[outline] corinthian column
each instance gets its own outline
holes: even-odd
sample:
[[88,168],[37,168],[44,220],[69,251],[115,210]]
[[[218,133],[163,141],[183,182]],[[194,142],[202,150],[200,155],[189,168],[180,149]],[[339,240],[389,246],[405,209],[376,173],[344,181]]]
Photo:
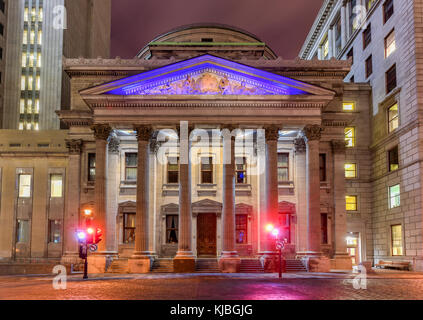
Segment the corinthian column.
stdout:
[[128,262],[129,272],[134,273],[146,273],[150,271],[151,265],[151,258],[149,250],[149,158],[148,154],[149,150],[149,144],[153,131],[150,126],[142,125],[133,127],[137,133],[138,143],[138,156],[137,179],[137,190],[136,219],[135,242],[135,249],[133,255]]
[[308,239],[307,234],[307,207],[306,176],[306,145],[305,141],[302,137],[294,140],[295,152],[295,167],[297,203],[297,224],[298,228],[297,237],[297,252],[306,252],[307,248]]

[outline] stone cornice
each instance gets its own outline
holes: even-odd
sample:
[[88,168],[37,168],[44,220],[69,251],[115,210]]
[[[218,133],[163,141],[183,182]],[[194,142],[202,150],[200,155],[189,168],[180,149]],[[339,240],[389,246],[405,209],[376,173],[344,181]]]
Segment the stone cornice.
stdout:
[[61,121],[70,127],[74,126],[79,127],[91,126],[93,122],[92,119],[92,112],[90,111],[67,110],[62,110],[64,111],[56,111],[56,113]]

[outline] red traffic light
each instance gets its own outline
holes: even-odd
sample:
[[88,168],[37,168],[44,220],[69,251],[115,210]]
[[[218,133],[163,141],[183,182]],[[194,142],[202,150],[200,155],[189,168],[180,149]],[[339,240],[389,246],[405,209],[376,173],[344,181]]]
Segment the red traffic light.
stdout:
[[103,234],[101,229],[100,228],[96,228],[96,230],[94,238],[94,244],[98,244],[102,239],[101,238]]

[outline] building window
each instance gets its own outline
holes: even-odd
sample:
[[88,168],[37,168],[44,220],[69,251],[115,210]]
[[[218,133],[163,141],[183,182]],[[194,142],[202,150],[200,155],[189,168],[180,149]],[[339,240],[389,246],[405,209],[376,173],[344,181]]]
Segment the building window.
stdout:
[[338,17],[333,29],[335,33],[335,44],[336,56],[338,56],[342,50],[342,43],[341,30],[342,32],[341,23],[341,17]]
[[328,222],[327,215],[328,214],[325,213],[321,214],[321,235],[322,237],[321,242],[323,244],[328,244]]
[[367,48],[367,47],[371,42],[372,38],[371,31],[371,24],[369,24],[365,30],[363,32],[363,50]]
[[89,153],[88,156],[88,180],[89,182],[93,182],[95,181],[96,169],[96,154],[94,153]]
[[366,59],[365,63],[366,73],[366,78],[368,78],[373,72],[372,55],[371,55]]
[[392,209],[400,206],[400,185],[398,184],[390,187],[389,188],[389,201],[390,209]]
[[366,10],[369,11],[375,2],[377,0],[366,0]]
[[319,167],[320,181],[322,182],[326,181],[326,154],[319,154]]
[[179,158],[177,157],[168,157],[167,172],[167,180],[169,184],[174,184],[179,183]]
[[355,147],[356,143],[355,132],[355,128],[353,127],[349,127],[345,128],[345,140],[347,144],[347,148],[348,146],[350,148]]
[[31,196],[31,175],[21,174],[20,174],[18,180],[19,178],[19,198],[30,198]]
[[351,59],[352,64],[354,64],[354,48],[353,46],[347,54],[347,60]]
[[63,182],[62,175],[58,174],[54,174],[50,176],[50,188],[51,198],[61,198],[63,194]]
[[136,181],[137,179],[137,174],[138,158],[138,154],[136,153],[126,153],[125,156],[125,180],[128,181]]
[[389,108],[388,109],[388,132],[390,133],[397,129],[399,126],[399,121],[398,104],[395,104]]
[[388,58],[396,49],[395,32],[393,29],[384,40],[385,48],[385,58]]
[[351,102],[344,102],[343,105],[343,111],[355,111],[355,103]]
[[403,254],[403,250],[402,231],[402,225],[392,225],[391,228],[391,238],[392,244],[391,242],[392,248],[392,256],[402,256]]
[[171,243],[175,244],[178,243],[178,215],[167,215],[166,218],[166,243]]
[[391,92],[392,90],[396,88],[397,84],[396,73],[396,65],[393,65],[386,73],[386,92],[387,94]]
[[291,214],[285,214],[285,213],[279,215],[280,219],[281,233],[281,238],[286,240],[288,242],[286,243],[291,243]]
[[247,167],[246,158],[244,157],[239,157],[235,159],[236,163],[236,183],[241,184],[246,184],[247,182]]
[[357,211],[358,205],[357,196],[346,196],[346,210],[349,211]]
[[329,57],[329,40],[327,35],[325,39],[323,42],[321,47],[322,53],[322,58],[323,60],[327,60]]
[[358,22],[356,18],[357,16],[356,5],[357,7],[357,0],[350,0],[348,4],[349,20],[349,33],[350,37],[352,36],[354,32],[359,26],[358,27]]
[[248,216],[244,214],[237,214],[236,217],[236,243],[239,244],[247,244]]
[[399,169],[399,159],[398,146],[397,146],[392,149],[388,151],[388,154],[389,167],[388,169],[390,173]]
[[357,165],[354,163],[346,163],[345,166],[345,178],[349,179],[353,179],[357,178]]
[[17,243],[28,243],[29,241],[29,221],[27,220],[17,220],[16,240]]
[[136,218],[136,213],[124,213],[123,236],[123,243],[127,244],[134,243],[135,241]]
[[211,157],[205,157],[201,158],[201,183],[204,184],[212,184],[213,182],[213,158]]
[[289,181],[289,153],[278,153],[278,182],[284,182]]
[[62,235],[62,224],[61,220],[49,220],[49,242],[51,243],[55,243],[57,244],[63,242],[61,241]]
[[388,0],[384,2],[383,9],[384,23],[385,23],[389,20],[394,13],[394,7],[393,0]]

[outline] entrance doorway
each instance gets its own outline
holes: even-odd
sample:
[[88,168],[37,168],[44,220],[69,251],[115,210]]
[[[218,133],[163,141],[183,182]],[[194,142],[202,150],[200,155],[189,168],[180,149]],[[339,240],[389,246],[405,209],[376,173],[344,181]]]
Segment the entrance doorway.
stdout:
[[216,213],[202,213],[197,215],[197,256],[216,257],[217,253],[216,252]]
[[350,256],[352,258],[352,262],[353,266],[357,266],[360,262],[359,247],[359,237],[360,237],[359,233],[350,233],[347,238],[347,249]]

